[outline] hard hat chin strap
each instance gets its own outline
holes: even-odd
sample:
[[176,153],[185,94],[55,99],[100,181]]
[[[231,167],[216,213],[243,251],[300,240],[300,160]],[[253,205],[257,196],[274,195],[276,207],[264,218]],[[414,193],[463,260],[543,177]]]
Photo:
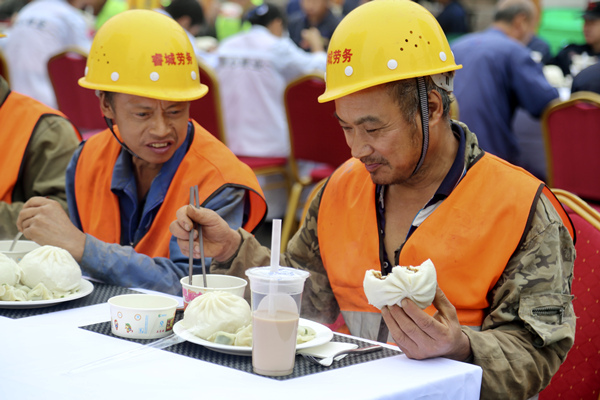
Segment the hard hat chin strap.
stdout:
[[421,167],[423,163],[428,149],[429,141],[429,120],[428,99],[428,95],[426,87],[425,80],[423,77],[416,77],[417,89],[417,94],[418,94],[422,125],[423,140],[422,145],[421,154],[416,166],[411,175],[411,177],[414,176]]
[[104,119],[107,125],[111,132],[114,137],[122,147],[124,149],[127,151],[134,157],[141,159],[138,155],[131,150],[126,144],[119,139],[114,130],[114,128],[113,123],[111,119],[106,117],[107,116],[103,116]]

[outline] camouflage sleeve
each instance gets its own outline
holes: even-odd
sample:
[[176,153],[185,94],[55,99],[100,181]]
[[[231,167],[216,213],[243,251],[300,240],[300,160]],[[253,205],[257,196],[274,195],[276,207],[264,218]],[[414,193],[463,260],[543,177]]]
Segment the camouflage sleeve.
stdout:
[[505,399],[510,392],[510,399],[526,399],[534,396],[548,385],[553,374],[557,371],[574,342],[575,318],[572,302],[571,288],[575,251],[570,235],[549,200],[543,194],[536,206],[532,222],[524,240],[511,258],[498,282],[489,294],[490,308],[480,332],[463,327],[470,340],[473,354],[473,363],[483,368],[482,399]]
[[0,238],[12,238],[17,232],[16,221],[25,202],[35,196],[42,196],[58,201],[67,212],[67,205],[65,187],[65,175],[67,166],[75,150],[79,144],[79,140],[73,127],[69,121],[63,117],[56,115],[48,115],[40,119],[32,135],[25,154],[23,165],[14,189],[12,204],[0,202]]
[[[280,265],[293,267],[309,271],[310,275],[306,283],[302,301],[301,312],[303,317],[322,323],[331,323],[335,321],[339,313],[339,307],[329,283],[328,277],[322,262],[317,234],[317,222],[318,212],[322,189],[312,202],[302,225],[289,242],[287,247],[287,251],[280,256]],[[231,259],[224,263],[212,262],[209,272],[233,275],[245,278],[245,270],[254,266],[265,266],[270,264],[270,249],[261,245],[251,234],[239,228],[243,240],[237,253]],[[246,297],[249,301],[249,293],[247,289]]]

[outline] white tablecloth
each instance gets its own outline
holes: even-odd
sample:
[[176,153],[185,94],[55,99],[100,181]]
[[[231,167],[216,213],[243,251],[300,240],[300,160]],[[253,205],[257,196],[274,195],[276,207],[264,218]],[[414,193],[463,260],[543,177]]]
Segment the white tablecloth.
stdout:
[[104,303],[91,306],[17,319],[0,317],[0,399],[163,399],[170,398],[193,399],[327,399],[479,399],[482,372],[479,367],[445,359],[434,359],[422,361],[411,360],[401,355],[381,359],[283,381],[263,377],[162,350],[152,350],[127,359],[74,374],[69,371],[100,359],[140,347],[140,344],[85,330],[77,327],[110,320],[108,304]]

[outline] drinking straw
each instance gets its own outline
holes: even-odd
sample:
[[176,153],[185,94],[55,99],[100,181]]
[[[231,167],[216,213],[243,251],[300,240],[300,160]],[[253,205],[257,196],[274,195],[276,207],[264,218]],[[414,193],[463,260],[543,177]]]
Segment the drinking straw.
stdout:
[[279,266],[280,247],[281,235],[281,219],[273,219],[272,224],[272,232],[271,255],[271,273],[277,273]]
[[280,242],[281,240],[281,219],[274,219],[272,222],[272,233],[271,256],[271,264],[270,268],[271,276],[269,287],[268,315],[273,318],[276,314],[275,301],[275,294],[277,290],[277,277],[276,277],[279,267]]

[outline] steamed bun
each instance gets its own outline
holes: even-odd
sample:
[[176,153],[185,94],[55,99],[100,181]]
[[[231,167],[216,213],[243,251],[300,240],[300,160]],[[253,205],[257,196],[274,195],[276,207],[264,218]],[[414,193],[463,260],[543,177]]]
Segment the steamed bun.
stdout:
[[182,325],[192,333],[201,338],[207,340],[216,332],[223,332],[235,334],[239,329],[251,324],[251,310],[247,301],[243,298],[227,292],[219,291],[212,291],[199,296],[190,302],[185,310]]
[[363,284],[365,294],[369,303],[381,310],[384,306],[391,306],[395,304],[401,306],[401,302],[404,298],[408,298],[414,301],[422,310],[432,304],[436,292],[437,282],[437,278],[435,268],[431,260],[428,259],[419,266],[413,267],[396,266],[388,276],[382,276],[380,272],[375,270],[370,270],[366,272]]
[[19,266],[16,261],[2,253],[0,253],[0,286],[3,285],[14,286],[20,281],[21,275],[21,270]]
[[34,288],[41,283],[49,290],[56,294],[71,292],[79,288],[82,275],[80,267],[68,251],[54,246],[41,246],[25,255],[19,264],[22,271],[21,282],[28,287]]

